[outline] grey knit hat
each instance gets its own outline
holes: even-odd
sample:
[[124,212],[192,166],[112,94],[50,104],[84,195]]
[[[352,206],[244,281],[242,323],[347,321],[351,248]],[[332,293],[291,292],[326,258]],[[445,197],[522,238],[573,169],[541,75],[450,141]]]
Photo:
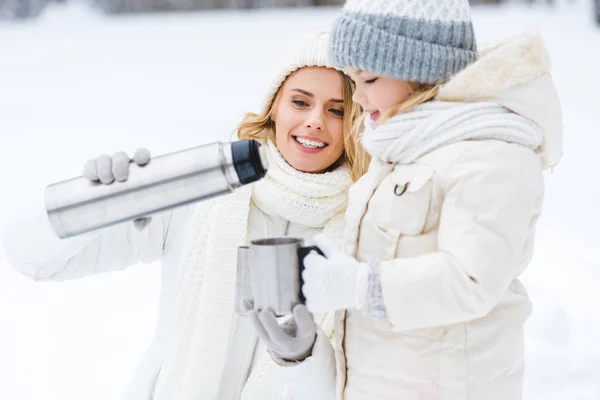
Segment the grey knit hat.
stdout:
[[472,24],[468,0],[347,0],[340,17],[335,21],[331,34],[329,58],[334,65],[354,68],[403,80],[434,84],[443,83],[477,59],[477,47]]

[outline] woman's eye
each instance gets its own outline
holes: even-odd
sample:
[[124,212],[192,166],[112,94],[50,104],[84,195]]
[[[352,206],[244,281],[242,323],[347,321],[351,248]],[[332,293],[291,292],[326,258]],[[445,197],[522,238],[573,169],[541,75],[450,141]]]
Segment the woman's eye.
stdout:
[[299,106],[303,107],[308,105],[307,103],[301,100],[292,100],[292,103],[298,106]]
[[336,116],[341,117],[345,116],[344,115],[344,111],[339,109],[330,109],[330,112]]
[[365,80],[366,85],[367,84],[371,84],[378,80],[378,77],[376,77],[371,79]]

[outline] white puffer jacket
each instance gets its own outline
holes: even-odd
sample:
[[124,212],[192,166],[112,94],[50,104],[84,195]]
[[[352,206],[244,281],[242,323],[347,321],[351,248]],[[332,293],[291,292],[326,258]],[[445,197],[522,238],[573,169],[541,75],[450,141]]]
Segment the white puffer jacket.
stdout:
[[[544,193],[543,169],[557,164],[562,154],[562,126],[560,105],[550,75],[549,57],[539,35],[527,34],[483,50],[478,61],[459,74],[441,90],[438,100],[467,102],[486,101],[498,103],[535,122],[543,132],[543,143],[536,153],[527,147],[498,140],[472,140],[446,145],[404,165],[374,161],[368,173],[352,187],[345,222],[345,251],[361,261],[380,260],[380,275],[387,320],[379,320],[358,311],[341,312],[336,315],[335,332],[336,349],[321,346],[307,365],[288,368],[299,372],[306,368],[321,368],[321,375],[331,377],[329,383],[314,389],[315,399],[321,393],[330,392],[334,378],[338,400],[418,400],[518,400],[522,398],[523,362],[523,326],[532,309],[526,290],[518,279],[532,257],[536,222],[541,213]],[[337,364],[335,372],[330,366],[334,357]]]

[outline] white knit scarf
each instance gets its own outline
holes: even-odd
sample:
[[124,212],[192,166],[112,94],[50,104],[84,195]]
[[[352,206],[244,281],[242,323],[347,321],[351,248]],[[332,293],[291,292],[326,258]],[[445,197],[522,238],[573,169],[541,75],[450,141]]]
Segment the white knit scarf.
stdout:
[[[247,226],[251,200],[266,214],[280,216],[290,221],[306,226],[319,228],[341,242],[343,215],[347,202],[347,191],[352,182],[348,166],[342,166],[333,171],[322,174],[312,174],[299,172],[286,163],[273,143],[269,142],[270,163],[266,177],[254,184],[251,190],[243,188],[230,195],[199,204],[194,213],[184,247],[178,282],[177,304],[174,329],[170,341],[166,345],[165,357],[154,395],[154,400],[211,400],[218,399],[225,359],[231,343],[230,336],[236,324],[233,301],[234,297],[237,254],[237,247],[247,243]],[[256,369],[268,371],[267,367],[258,365]]]
[[408,112],[399,114],[378,125],[366,121],[361,143],[370,154],[384,161],[403,164],[411,163],[422,156],[442,146],[465,140],[484,140],[493,139],[522,145],[535,150],[541,145],[543,136],[539,128],[534,122],[495,103],[485,102],[471,103],[432,101],[416,107]]
[[352,183],[348,166],[343,165],[333,171],[322,174],[315,174],[300,172],[288,164],[281,155],[272,141],[268,141],[269,155],[269,168],[265,177],[252,186],[252,198],[254,202],[261,210],[270,215],[280,216],[294,223],[316,228],[324,227],[325,223],[334,215],[346,209],[348,189]]

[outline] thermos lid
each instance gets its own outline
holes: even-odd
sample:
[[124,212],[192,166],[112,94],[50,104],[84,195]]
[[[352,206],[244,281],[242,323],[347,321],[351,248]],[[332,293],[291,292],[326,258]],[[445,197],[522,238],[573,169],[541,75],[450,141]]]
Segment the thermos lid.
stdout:
[[265,176],[268,167],[268,163],[266,155],[258,142],[254,140],[242,140],[231,143],[233,164],[241,184],[244,185],[257,181]]

